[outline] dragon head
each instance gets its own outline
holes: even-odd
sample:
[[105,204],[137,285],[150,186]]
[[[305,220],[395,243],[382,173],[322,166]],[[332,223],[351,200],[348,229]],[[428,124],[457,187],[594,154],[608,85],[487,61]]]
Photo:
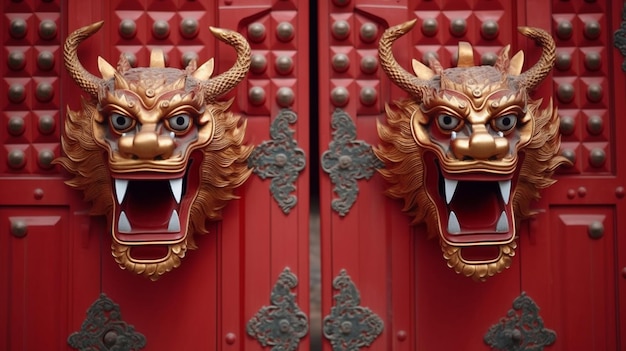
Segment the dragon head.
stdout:
[[413,59],[414,76],[400,67],[391,51],[392,43],[411,29],[416,24],[414,20],[387,29],[380,40],[379,51],[381,66],[392,82],[409,93],[411,97],[386,108],[387,124],[377,124],[382,144],[373,151],[387,166],[379,172],[391,184],[387,192],[391,197],[403,199],[406,210],[413,216],[413,224],[425,223],[430,236],[438,236],[448,266],[457,272],[477,280],[483,280],[509,267],[516,248],[516,226],[520,220],[533,216],[531,202],[539,197],[539,190],[553,184],[552,176],[557,166],[570,162],[559,154],[560,143],[558,114],[550,102],[547,108],[541,110],[541,100],[532,101],[528,95],[549,73],[555,61],[555,45],[553,39],[542,29],[523,27],[519,29],[522,34],[532,39],[543,48],[543,54],[534,66],[522,73],[523,51],[509,58],[509,45],[502,49],[494,66],[474,66],[472,47],[468,43],[460,42],[457,67],[444,69],[437,60],[431,59],[428,66]]
[[230,90],[244,78],[250,65],[250,47],[240,34],[228,30],[211,28],[213,35],[235,48],[238,54],[237,62],[227,71],[211,79],[213,59],[198,67],[193,60],[185,70],[165,67],[163,52],[152,50],[149,67],[132,68],[123,54],[116,69],[99,56],[98,65],[102,78],[89,74],[77,58],[77,48],[82,41],[99,30],[103,21],[75,30],[66,40],[64,49],[65,65],[71,77],[92,98],[83,100],[80,112],[69,110],[62,139],[62,146],[66,156],[55,161],[74,174],[74,178],[65,182],[70,186],[84,191],[85,200],[93,202],[91,214],[107,216],[112,228],[112,253],[120,267],[155,280],[168,271],[178,266],[188,248],[195,248],[193,233],[206,233],[206,220],[217,220],[228,201],[236,197],[232,191],[247,179],[251,172],[246,161],[253,147],[244,145],[245,123],[228,111],[231,102],[219,102],[215,99]]

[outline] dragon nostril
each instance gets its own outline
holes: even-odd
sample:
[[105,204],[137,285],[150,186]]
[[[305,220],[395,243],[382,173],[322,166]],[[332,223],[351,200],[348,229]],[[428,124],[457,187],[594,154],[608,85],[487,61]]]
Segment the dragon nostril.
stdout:
[[163,156],[164,155],[158,155],[154,157],[154,161],[155,160],[159,161],[164,159]]
[[135,160],[139,159],[139,158],[136,154],[132,154],[131,157],[134,161]]
[[469,156],[463,156],[463,159],[461,160],[466,161],[472,161],[475,159]]

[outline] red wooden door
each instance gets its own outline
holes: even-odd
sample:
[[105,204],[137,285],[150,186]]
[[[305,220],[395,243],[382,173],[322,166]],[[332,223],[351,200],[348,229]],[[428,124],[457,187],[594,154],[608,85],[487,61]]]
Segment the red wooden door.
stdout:
[[[78,333],[83,348],[90,345],[86,340],[109,347],[134,337],[122,334],[107,299],[118,305],[122,320],[144,336],[147,350],[263,350],[262,343],[271,345],[285,341],[267,332],[267,325],[288,308],[288,342],[308,350],[308,219],[309,215],[308,156],[308,3],[293,1],[107,1],[103,2],[26,0],[2,3],[2,116],[0,164],[0,350],[66,350],[80,347],[67,342],[71,333]],[[103,28],[79,46],[78,55],[87,70],[98,77],[97,56],[114,64],[123,52],[133,66],[148,67],[151,48],[160,47],[166,55],[166,67],[183,68],[191,57],[197,58],[199,65],[214,56],[216,75],[230,68],[237,58],[233,49],[215,39],[209,31],[209,25],[237,31],[246,37],[252,48],[252,66],[247,78],[223,99],[235,99],[229,110],[247,120],[245,143],[278,158],[274,149],[286,146],[284,139],[300,150],[284,165],[290,180],[277,187],[276,201],[270,189],[274,175],[261,174],[262,168],[277,165],[250,164],[260,171],[235,191],[239,198],[231,201],[222,212],[223,220],[207,223],[207,235],[196,235],[198,250],[188,250],[179,267],[154,282],[119,268],[111,254],[111,227],[104,217],[88,217],[90,204],[83,201],[81,193],[63,184],[71,175],[49,162],[62,154],[60,140],[67,107],[78,111],[82,92],[66,73],[63,63],[63,42],[70,32],[103,19]],[[92,314],[98,309],[112,321],[105,323],[85,314],[93,303]],[[270,135],[270,128],[277,119],[288,127]],[[80,329],[87,320],[95,330]]]
[[[624,230],[624,160],[618,153],[626,146],[617,133],[626,127],[619,111],[625,110],[623,56],[613,45],[623,19],[622,3],[609,0],[583,1],[410,1],[332,0],[315,2],[230,0],[216,2],[140,0],[101,2],[23,0],[3,3],[0,111],[0,350],[69,350],[68,337],[80,331],[91,305],[109,298],[118,306],[122,319],[145,337],[147,350],[267,350],[282,340],[300,351],[321,344],[323,350],[491,350],[485,340],[492,327],[528,312],[513,305],[532,297],[548,335],[555,333],[550,350],[621,350],[626,332],[626,241],[620,233]],[[458,40],[471,42],[478,63],[507,44],[526,53],[525,68],[536,61],[541,51],[515,29],[523,25],[545,28],[557,41],[557,66],[532,97],[554,100],[561,117],[562,152],[574,165],[556,172],[557,183],[545,190],[534,206],[540,213],[521,224],[511,267],[479,283],[448,269],[437,240],[426,238],[424,226],[412,226],[401,202],[384,196],[388,185],[376,171],[380,164],[369,150],[380,143],[375,121],[385,122],[384,104],[408,95],[390,82],[378,63],[378,41],[386,28],[417,17],[414,29],[394,44],[393,51],[401,66],[408,68],[413,60],[436,53],[445,68],[453,66]],[[71,176],[50,161],[62,155],[60,141],[67,108],[78,110],[82,93],[63,69],[63,41],[72,30],[104,19],[104,27],[80,46],[79,57],[88,70],[97,75],[97,55],[112,63],[124,52],[139,67],[147,67],[152,47],[164,49],[168,67],[182,68],[188,59],[196,56],[201,63],[215,56],[215,74],[225,71],[236,59],[233,49],[212,38],[208,26],[232,29],[244,35],[252,47],[252,63],[247,77],[223,99],[235,98],[230,110],[247,120],[245,143],[256,146],[255,173],[235,192],[240,198],[225,206],[222,220],[208,223],[209,234],[196,236],[198,250],[188,251],[181,265],[155,282],[120,269],[111,255],[110,224],[102,217],[90,217],[81,193],[63,184]],[[309,244],[309,196],[319,205],[321,251],[321,296],[309,296],[309,251],[316,252]],[[528,335],[510,328],[502,345],[514,348],[528,341]],[[107,347],[120,340],[110,327],[97,336]],[[319,136],[317,151],[309,148],[309,136]],[[319,169],[312,182],[320,182],[309,187],[309,168]],[[321,307],[308,308],[321,298]]]
[[[320,170],[320,203],[322,251],[322,309],[327,317],[322,328],[328,339],[324,350],[339,350],[331,345],[345,343],[375,350],[488,350],[495,335],[499,336],[499,349],[523,349],[534,342],[553,350],[620,350],[624,348],[625,242],[620,228],[624,228],[624,163],[618,155],[624,142],[617,134],[623,127],[624,82],[623,58],[613,46],[614,32],[621,27],[622,2],[608,1],[354,1],[323,1],[319,3],[319,109],[320,150],[337,161]],[[522,222],[518,231],[517,248],[511,267],[483,282],[476,282],[447,267],[437,238],[428,239],[424,225],[411,227],[409,216],[402,211],[403,202],[386,198],[383,192],[390,186],[376,173],[368,181],[364,178],[376,165],[352,151],[359,142],[374,146],[380,145],[375,121],[385,122],[384,104],[409,96],[390,81],[377,62],[377,44],[385,29],[412,19],[418,19],[414,29],[393,44],[393,52],[400,65],[410,72],[412,58],[426,63],[428,55],[435,55],[444,69],[456,65],[457,43],[462,40],[472,43],[476,64],[488,62],[505,44],[511,44],[511,55],[520,49],[526,53],[524,69],[537,62],[541,49],[516,32],[519,25],[544,28],[556,39],[556,67],[535,93],[534,98],[553,99],[560,113],[561,154],[573,161],[573,166],[559,169],[555,177],[559,182],[543,191],[541,200],[533,205],[539,212],[532,220]],[[532,342],[528,325],[524,330],[513,317],[539,320],[522,306],[530,307],[530,297],[538,307],[543,327]],[[332,203],[349,199],[348,193],[356,200],[345,208],[332,208]],[[366,317],[368,323],[342,318],[348,311]],[[346,286],[356,287],[360,294],[350,293]]]

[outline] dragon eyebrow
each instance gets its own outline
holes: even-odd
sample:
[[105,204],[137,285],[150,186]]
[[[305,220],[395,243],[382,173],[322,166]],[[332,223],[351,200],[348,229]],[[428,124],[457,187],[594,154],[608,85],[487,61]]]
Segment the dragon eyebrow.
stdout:
[[521,94],[516,93],[512,93],[499,96],[497,96],[494,99],[490,98],[494,95],[488,97],[487,108],[491,115],[498,114],[503,110],[507,110],[511,108],[517,108],[523,110],[526,103],[525,100]]

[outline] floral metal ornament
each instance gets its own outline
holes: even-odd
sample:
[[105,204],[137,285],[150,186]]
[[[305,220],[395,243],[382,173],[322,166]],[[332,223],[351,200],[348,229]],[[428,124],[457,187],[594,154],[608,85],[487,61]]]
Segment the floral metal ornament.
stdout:
[[246,124],[228,110],[231,102],[219,102],[215,99],[232,89],[245,77],[250,65],[250,46],[240,34],[224,29],[210,28],[216,38],[234,47],[238,54],[235,64],[227,71],[212,78],[213,58],[198,67],[193,60],[185,70],[165,67],[163,52],[153,49],[149,67],[132,68],[123,54],[116,69],[100,57],[97,62],[102,78],[98,78],[85,70],[77,56],[77,48],[82,41],[99,30],[103,21],[79,29],[68,36],[64,48],[65,66],[73,79],[91,99],[83,99],[81,111],[68,111],[61,143],[66,156],[55,161],[76,176],[65,184],[84,191],[85,200],[93,203],[91,215],[107,215],[112,229],[112,253],[120,267],[154,280],[179,265],[187,250],[195,248],[194,233],[206,233],[205,220],[219,220],[222,208],[235,197],[234,190],[250,176],[246,161],[253,148],[243,144]]
[[263,346],[272,346],[272,351],[293,351],[297,349],[300,341],[308,332],[308,320],[306,314],[300,310],[295,301],[296,295],[290,292],[298,285],[297,277],[287,268],[285,268],[274,287],[270,299],[273,305],[262,307],[252,319],[247,323],[247,331],[250,336],[256,339]]
[[544,347],[548,346],[554,343],[556,339],[556,333],[549,329],[544,328],[544,324],[542,319],[539,315],[539,308],[531,298],[523,293],[513,301],[513,309],[509,310],[506,317],[501,319],[499,323],[492,326],[484,337],[484,342],[496,350],[511,351],[524,351],[529,350],[538,351],[542,351]]
[[334,190],[339,196],[338,200],[333,198],[331,206],[341,217],[346,215],[356,200],[358,193],[357,179],[370,179],[376,169],[384,166],[381,161],[376,158],[372,151],[372,147],[364,141],[356,140],[357,135],[354,123],[349,115],[341,109],[337,109],[333,114],[331,125],[334,130],[333,139],[329,144],[329,149],[322,154],[321,161],[322,169],[330,174],[331,182],[335,185]]
[[326,338],[330,340],[333,351],[357,351],[363,347],[370,346],[374,341],[382,332],[384,324],[380,317],[370,310],[369,308],[360,306],[360,295],[355,285],[347,274],[345,270],[341,270],[340,274],[333,280],[333,288],[340,291],[334,297],[336,305],[331,308],[331,313],[324,318],[323,327],[323,333]]
[[271,178],[270,190],[275,200],[281,208],[284,213],[288,214],[297,203],[297,197],[291,193],[296,190],[295,183],[300,172],[304,169],[306,162],[304,151],[298,146],[297,141],[293,139],[294,131],[288,125],[297,122],[297,115],[292,111],[288,109],[282,109],[279,114],[272,123],[270,129],[270,135],[272,140],[263,142],[255,148],[248,160],[248,166],[262,179]]
[[413,20],[385,30],[379,44],[379,54],[381,66],[392,82],[410,94],[410,98],[386,107],[387,124],[378,123],[378,134],[383,143],[373,151],[386,165],[379,171],[390,184],[387,195],[404,200],[404,208],[413,218],[413,224],[426,223],[430,237],[438,237],[448,266],[459,273],[477,280],[483,280],[509,267],[516,248],[516,226],[519,221],[532,216],[531,202],[539,197],[539,191],[555,182],[551,177],[558,166],[570,162],[560,155],[559,119],[551,100],[546,109],[540,109],[541,100],[532,101],[528,95],[549,73],[555,61],[555,43],[548,33],[538,28],[520,27],[519,31],[543,48],[542,56],[534,66],[522,73],[523,51],[509,58],[509,45],[502,49],[494,66],[474,66],[473,49],[468,43],[460,42],[457,67],[444,69],[436,59],[430,59],[429,67],[413,59],[414,76],[403,69],[394,58],[391,48],[394,41],[409,31],[417,22]]
[[622,70],[626,73],[626,2],[623,7],[622,14],[622,21],[619,29],[614,32],[614,46],[620,51],[621,55],[625,57],[622,63]]
[[67,342],[71,347],[80,351],[106,350],[117,351],[127,351],[143,349],[146,345],[146,339],[142,334],[135,331],[133,326],[123,322],[119,306],[104,294],[99,297],[87,311],[87,317],[83,323],[80,331],[75,332],[69,336]]

